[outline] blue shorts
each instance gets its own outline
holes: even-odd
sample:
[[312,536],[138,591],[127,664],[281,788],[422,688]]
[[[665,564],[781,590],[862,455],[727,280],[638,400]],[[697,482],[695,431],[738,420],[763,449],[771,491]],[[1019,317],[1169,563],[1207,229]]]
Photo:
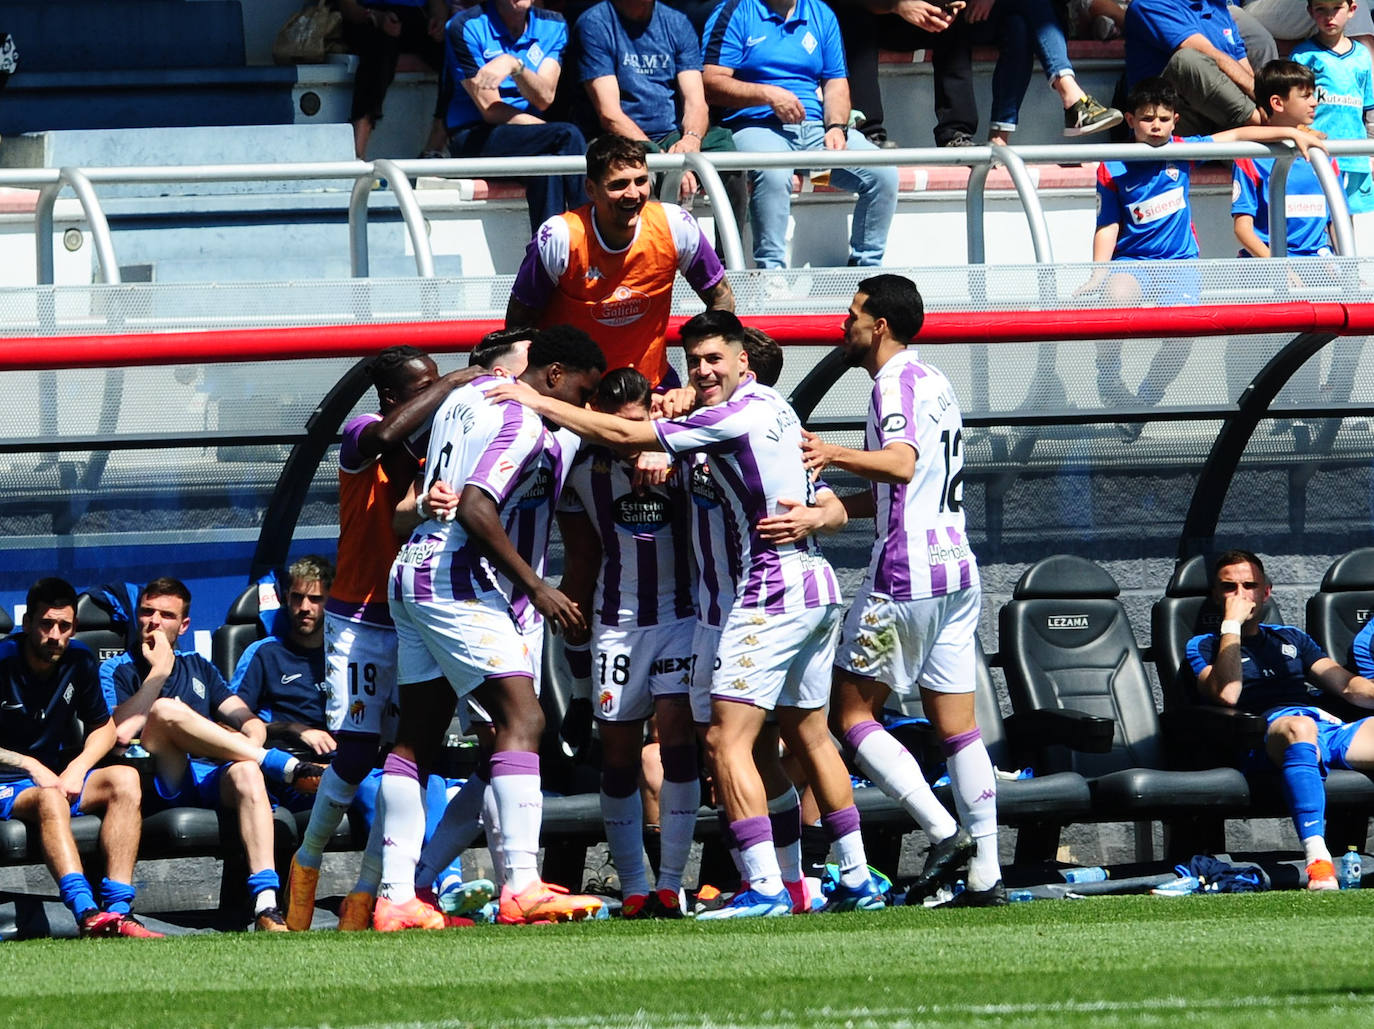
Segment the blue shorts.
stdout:
[[1319,757],[1323,769],[1329,768],[1350,769],[1346,756],[1355,735],[1368,719],[1361,719],[1350,723],[1334,720],[1331,714],[1318,708],[1307,706],[1286,706],[1267,711],[1265,715],[1268,725],[1281,716],[1308,716],[1316,722]]
[[229,763],[218,764],[194,758],[189,761],[186,772],[179,783],[169,784],[156,773],[153,780],[156,796],[160,803],[153,805],[158,808],[185,807],[196,807],[216,810],[221,805],[220,780]]
[[[35,788],[37,784],[30,778],[23,778],[0,783],[0,820],[7,820],[12,818],[13,807],[21,794],[31,788]],[[74,816],[82,814],[80,810],[81,797],[79,796],[71,805],[70,813]]]
[[1112,262],[1111,269],[1114,274],[1119,272],[1131,275],[1139,284],[1142,294],[1142,300],[1163,306],[1184,306],[1198,303],[1200,296],[1200,275],[1194,261],[1179,261],[1164,263],[1148,260],[1117,260]]

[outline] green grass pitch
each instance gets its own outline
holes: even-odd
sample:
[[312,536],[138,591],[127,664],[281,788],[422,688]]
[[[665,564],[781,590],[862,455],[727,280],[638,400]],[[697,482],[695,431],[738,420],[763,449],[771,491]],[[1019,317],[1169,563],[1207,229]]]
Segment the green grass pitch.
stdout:
[[819,1026],[1231,1026],[1374,1027],[1373,890],[1309,896],[1301,893],[1181,898],[1128,897],[1025,903],[994,911],[907,911],[705,924],[603,922],[573,925],[380,934],[214,935],[159,941],[33,941],[0,947],[0,1023],[25,1027],[262,1026],[624,1027]]

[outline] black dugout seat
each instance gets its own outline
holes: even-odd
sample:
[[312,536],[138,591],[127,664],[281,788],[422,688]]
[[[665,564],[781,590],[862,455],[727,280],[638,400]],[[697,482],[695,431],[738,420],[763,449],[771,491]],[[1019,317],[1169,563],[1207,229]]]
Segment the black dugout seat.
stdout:
[[225,617],[225,622],[214,630],[211,637],[211,661],[227,682],[232,680],[238,661],[251,644],[268,635],[262,624],[259,596],[260,584],[254,582],[244,589],[231,605]]
[[1359,672],[1352,647],[1355,638],[1364,628],[1374,610],[1374,548],[1360,548],[1338,558],[1326,571],[1317,593],[1308,600],[1306,606],[1306,631],[1333,659],[1353,672]]
[[1223,818],[1247,813],[1250,789],[1239,770],[1223,767],[1187,771],[1169,767],[1166,740],[1145,668],[1114,579],[1092,561],[1061,554],[1036,563],[1017,580],[1012,599],[999,613],[1001,655],[1013,708],[1028,734],[1039,740],[1037,766],[1048,772],[1075,771],[1088,778],[1095,821],[1163,821],[1166,857],[1176,859],[1224,848]]

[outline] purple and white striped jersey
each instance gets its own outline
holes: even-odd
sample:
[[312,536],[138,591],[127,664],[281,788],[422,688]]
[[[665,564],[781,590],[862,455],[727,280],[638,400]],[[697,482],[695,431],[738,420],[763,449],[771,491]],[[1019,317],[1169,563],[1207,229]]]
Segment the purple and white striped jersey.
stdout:
[[918,456],[912,482],[903,484],[871,484],[875,505],[875,537],[866,586],[897,601],[941,596],[979,584],[976,560],[966,537],[962,500],[963,468],[961,412],[949,381],[939,369],[921,362],[913,349],[895,355],[878,371],[873,388],[866,434],[866,449],[879,450],[894,442],[910,444]]
[[686,545],[688,526],[685,508],[659,488],[636,493],[632,487],[633,466],[602,446],[583,447],[573,462],[557,510],[587,514],[602,544],[602,567],[595,590],[596,620],[603,626],[626,628],[655,626],[693,616],[694,610],[691,593],[692,569]]
[[[484,397],[487,390],[510,379],[485,375],[449,394],[433,417],[425,466],[428,483],[442,479],[459,493],[472,484],[494,499],[505,529],[517,552],[542,577],[554,507],[580,440],[567,430],[550,431],[539,416],[516,401],[492,404]],[[472,599],[496,589],[506,599],[514,621],[525,630],[542,619],[523,593],[517,593],[513,583],[497,571],[459,521],[445,522],[431,519],[419,525],[397,555],[392,578],[393,598],[423,602]]]
[[801,425],[796,415],[780,394],[746,377],[725,403],[698,409],[677,419],[654,421],[654,430],[668,454],[681,459],[698,454],[695,460],[684,462],[691,474],[687,486],[694,502],[693,536],[698,558],[701,600],[698,619],[708,625],[721,625],[733,605],[762,609],[771,614],[784,614],[841,602],[835,575],[816,541],[809,537],[795,544],[769,544],[756,533],[759,520],[786,511],[778,502],[784,498],[813,503],[814,487],[800,457]]

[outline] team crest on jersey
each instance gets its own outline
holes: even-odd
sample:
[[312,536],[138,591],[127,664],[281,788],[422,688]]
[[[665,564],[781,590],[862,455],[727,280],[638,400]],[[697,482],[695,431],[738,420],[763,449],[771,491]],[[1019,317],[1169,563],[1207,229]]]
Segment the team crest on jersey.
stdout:
[[1171,180],[1176,181],[1180,178],[1180,172],[1177,166],[1171,163],[1165,167],[1165,173]]
[[609,297],[594,304],[591,311],[592,318],[600,324],[612,327],[622,326],[635,322],[649,310],[650,298],[645,294],[623,285],[616,288]]
[[1281,646],[1281,651],[1284,656],[1291,659],[1297,657],[1297,649],[1295,645],[1286,643]]
[[538,43],[533,43],[528,52],[529,60],[532,67],[537,70],[544,58],[544,53]]
[[809,30],[802,39],[801,44],[808,54],[813,53],[819,44],[816,39]]
[[671,522],[671,503],[663,494],[649,493],[641,496],[629,493],[615,499],[612,506],[612,516],[616,527],[633,534],[656,533]]
[[722,499],[718,488],[710,472],[709,464],[704,462],[693,465],[691,474],[690,489],[693,500],[699,506],[705,508],[714,508],[720,506]]
[[611,712],[614,704],[614,696],[612,692],[608,690],[602,690],[599,695],[599,706],[602,713],[606,714]]
[[63,699],[64,703],[70,704],[74,695],[74,684],[69,683],[63,693]]
[[553,488],[553,478],[550,469],[546,466],[541,466],[533,477],[529,485],[517,502],[516,507],[522,510],[536,508],[547,503],[552,496]]
[[361,723],[364,717],[366,705],[364,701],[360,699],[355,701],[350,705],[348,718],[355,723]]
[[204,682],[197,678],[192,678],[192,687],[193,691],[198,698],[204,699],[207,695],[206,686]]

